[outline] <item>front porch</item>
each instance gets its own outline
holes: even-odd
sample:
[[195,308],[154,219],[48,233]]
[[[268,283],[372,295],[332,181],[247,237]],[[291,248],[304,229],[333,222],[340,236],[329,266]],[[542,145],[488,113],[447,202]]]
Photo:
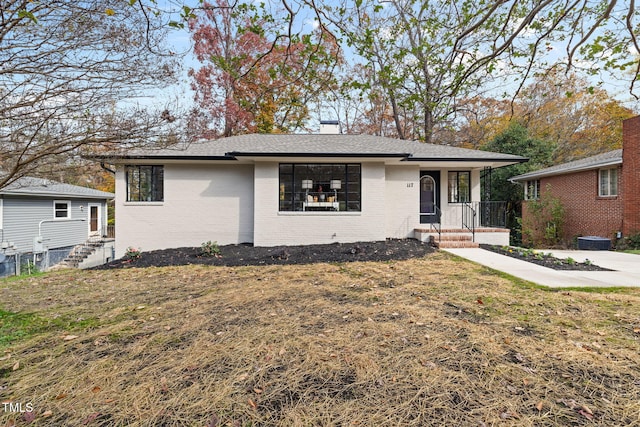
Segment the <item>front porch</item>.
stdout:
[[429,223],[414,229],[414,238],[424,242],[430,242],[441,248],[458,248],[479,247],[479,244],[508,245],[509,241],[510,230],[506,228],[506,203],[498,201],[485,201],[462,203],[450,209],[444,214],[439,208],[435,207],[435,215],[431,216]]

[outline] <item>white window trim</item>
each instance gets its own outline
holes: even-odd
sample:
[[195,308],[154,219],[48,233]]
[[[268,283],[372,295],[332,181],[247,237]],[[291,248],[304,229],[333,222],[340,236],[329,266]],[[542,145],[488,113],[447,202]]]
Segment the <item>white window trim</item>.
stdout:
[[2,198],[0,198],[0,230],[3,230],[3,203],[4,199]]
[[[538,179],[533,179],[531,180],[527,180],[524,187],[525,193],[525,200],[538,200],[540,197],[540,180]],[[530,185],[529,184],[530,182],[534,182],[533,189],[534,187],[534,194],[530,194],[529,189]]]
[[[599,169],[598,174],[598,196],[605,198],[613,198],[618,197],[619,189],[618,181],[616,184],[616,194],[611,194],[612,185],[611,184],[611,171],[616,169],[616,180],[617,182],[619,173],[616,166],[615,168],[609,168]],[[607,194],[602,194],[602,175],[606,170],[608,177],[608,183]]]
[[[54,200],[53,203],[53,219],[56,220],[63,220],[70,219],[72,218],[71,207],[71,201],[69,200]],[[67,216],[65,217],[57,217],[56,214],[56,204],[63,204],[61,203],[67,204]]]

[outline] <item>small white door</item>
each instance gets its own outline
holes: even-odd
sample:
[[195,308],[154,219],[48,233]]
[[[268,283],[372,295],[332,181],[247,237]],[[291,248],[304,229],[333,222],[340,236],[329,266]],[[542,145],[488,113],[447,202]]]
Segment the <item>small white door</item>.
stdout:
[[101,225],[100,205],[96,204],[89,204],[88,208],[89,212],[89,235],[99,235],[101,231],[102,226]]

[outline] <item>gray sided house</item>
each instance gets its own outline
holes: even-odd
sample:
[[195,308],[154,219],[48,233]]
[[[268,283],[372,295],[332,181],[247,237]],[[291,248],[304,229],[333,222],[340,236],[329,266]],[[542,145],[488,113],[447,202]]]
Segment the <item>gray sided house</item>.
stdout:
[[319,134],[301,135],[251,134],[195,143],[184,149],[129,152],[125,155],[102,156],[98,159],[116,166],[116,257],[122,256],[130,245],[144,251],[199,245],[209,240],[224,244],[250,243],[259,246],[295,245],[384,240],[390,238],[444,239],[446,232],[454,233],[453,240],[461,240],[463,234],[479,242],[508,244],[508,229],[489,228],[484,214],[490,206],[481,204],[481,174],[491,169],[528,160],[518,156],[364,135]]
[[107,220],[107,201],[114,198],[115,194],[38,178],[25,177],[0,190],[0,254],[7,256],[18,253],[23,254],[40,253],[58,249],[63,259],[73,247],[86,241],[92,236],[101,236],[106,234]]

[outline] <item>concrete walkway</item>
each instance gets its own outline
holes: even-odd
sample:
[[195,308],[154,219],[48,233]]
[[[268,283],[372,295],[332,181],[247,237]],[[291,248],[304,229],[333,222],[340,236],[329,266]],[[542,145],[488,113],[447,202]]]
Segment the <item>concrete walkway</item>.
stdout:
[[556,258],[566,258],[570,257],[579,262],[589,259],[595,265],[616,271],[579,271],[555,270],[482,249],[463,248],[461,249],[442,249],[448,252],[480,264],[525,280],[549,287],[640,287],[640,255],[629,254],[607,251],[581,251],[549,250],[541,252],[547,253],[551,252]]

